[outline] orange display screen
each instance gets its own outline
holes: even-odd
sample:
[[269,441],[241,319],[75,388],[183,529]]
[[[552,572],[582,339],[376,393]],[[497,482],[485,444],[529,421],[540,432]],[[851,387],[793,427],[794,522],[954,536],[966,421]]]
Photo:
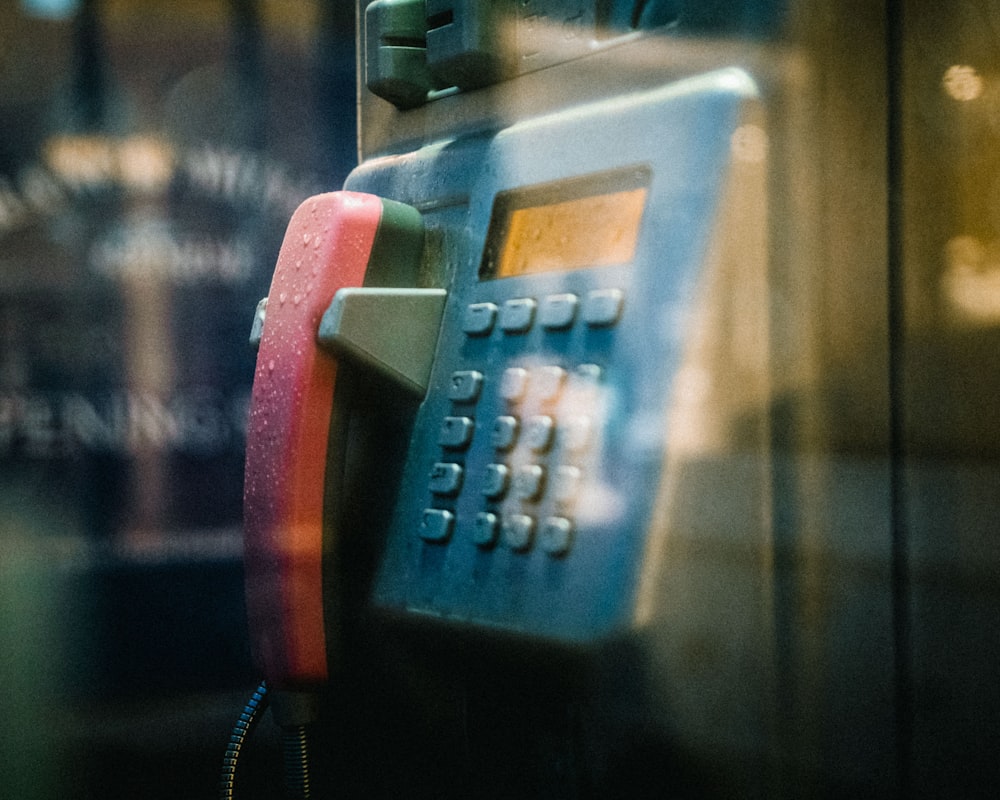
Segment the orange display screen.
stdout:
[[628,264],[633,260],[648,192],[649,172],[643,168],[632,168],[627,170],[584,177],[501,193],[496,198],[480,275],[486,279],[503,278],[596,267]]

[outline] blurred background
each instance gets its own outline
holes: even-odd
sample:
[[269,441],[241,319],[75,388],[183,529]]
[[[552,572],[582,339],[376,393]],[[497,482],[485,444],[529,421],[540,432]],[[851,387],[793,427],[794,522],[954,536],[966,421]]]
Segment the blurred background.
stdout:
[[[244,421],[255,358],[247,343],[255,302],[265,295],[288,217],[306,195],[339,186],[356,160],[354,17],[352,4],[299,0],[4,0],[0,7],[0,762],[6,765],[0,795],[12,798],[212,797],[228,732],[256,678],[250,662],[243,608],[241,538]],[[262,771],[280,780],[279,767],[256,760]]]
[[[334,0],[0,0],[0,765],[0,798],[212,798],[228,732],[258,677],[250,661],[243,605],[241,535],[244,426],[255,357],[246,342],[255,305],[265,295],[287,220],[302,198],[339,186],[356,161],[354,3]],[[771,356],[805,364],[822,409],[821,464],[876,453],[876,475],[830,489],[806,475],[801,501],[774,525],[817,529],[816,541],[789,536],[789,570],[812,558],[817,596],[863,607],[865,598],[842,575],[892,579],[881,649],[868,651],[854,629],[833,630],[850,657],[814,644],[807,583],[789,601],[785,626],[814,673],[787,659],[804,718],[841,719],[861,675],[838,664],[876,665],[894,697],[901,771],[929,797],[967,797],[995,784],[1000,727],[998,572],[1000,268],[1000,11],[993,0],[931,5],[915,0],[846,0],[842,3],[787,3],[798,23],[791,66],[809,66],[809,84],[775,114],[819,137],[791,142],[813,195],[787,197],[788,211],[807,216],[826,270],[789,269],[789,285],[811,299],[774,330],[809,332],[779,341]],[[279,796],[281,771],[270,726],[262,726],[246,766],[245,797]],[[845,753],[872,749],[849,725],[836,728]],[[816,553],[845,551],[836,581]],[[844,680],[814,703],[827,671]],[[817,735],[821,761],[841,752]]]

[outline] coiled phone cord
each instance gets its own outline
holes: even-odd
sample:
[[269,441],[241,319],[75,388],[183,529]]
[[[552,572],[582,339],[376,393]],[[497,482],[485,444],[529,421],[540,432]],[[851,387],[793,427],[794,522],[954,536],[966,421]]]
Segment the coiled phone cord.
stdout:
[[233,800],[235,780],[240,753],[246,740],[268,704],[269,699],[266,681],[262,681],[246,704],[243,712],[235,724],[229,740],[224,758],[219,793],[220,800]]
[[[297,722],[289,723],[288,719],[281,719],[288,714],[287,710],[278,716],[282,724],[282,738],[286,793],[290,800],[310,800],[312,796],[308,754],[306,726],[298,723],[311,716],[309,707],[311,695],[285,697],[287,693],[279,692],[278,700],[285,700],[292,709],[293,719],[298,718]],[[240,754],[251,732],[270,703],[271,697],[266,681],[261,681],[244,708],[232,731],[224,758],[219,793],[220,800],[235,800],[235,781]],[[302,709],[307,709],[305,717],[301,717]],[[306,705],[302,704],[306,697]]]
[[286,790],[291,800],[308,800],[312,797],[311,793],[307,738],[305,726],[294,726],[283,730],[282,737]]

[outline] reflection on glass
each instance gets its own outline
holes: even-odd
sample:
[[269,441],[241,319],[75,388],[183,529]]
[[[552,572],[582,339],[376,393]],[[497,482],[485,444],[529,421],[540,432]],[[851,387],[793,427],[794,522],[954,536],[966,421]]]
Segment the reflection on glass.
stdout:
[[731,148],[734,158],[738,161],[751,164],[762,164],[766,159],[769,146],[769,138],[765,130],[759,126],[753,123],[742,125],[735,130],[731,138]]
[[[242,601],[241,548],[243,437],[254,356],[246,342],[254,307],[266,290],[289,214],[305,196],[338,185],[353,162],[353,9],[321,15],[315,0],[281,5],[244,0],[201,3],[17,1],[0,9],[0,136],[0,552],[0,678],[9,690],[0,707],[12,736],[0,736],[0,751],[27,765],[23,775],[0,777],[0,797],[134,797],[126,777],[107,775],[116,752],[149,775],[163,796],[194,797],[194,765],[206,757],[214,771],[218,755],[190,751],[191,774],[160,766],[161,754],[179,740],[175,720],[147,707],[150,697],[219,692],[243,680],[248,660]],[[110,698],[132,702],[127,718],[111,721]],[[58,708],[70,711],[67,725],[38,725]],[[38,775],[45,753],[51,754],[51,782]],[[97,764],[84,776],[72,772],[83,762]]]
[[127,189],[144,192],[157,192],[167,188],[174,171],[173,147],[161,137],[145,134],[116,139],[101,135],[58,135],[49,138],[42,146],[45,163],[54,174],[69,185],[105,182],[115,178]]
[[995,241],[988,244],[973,236],[964,235],[954,237],[946,244],[946,270],[942,283],[945,300],[954,319],[961,322],[983,326],[1000,324],[1000,242]]

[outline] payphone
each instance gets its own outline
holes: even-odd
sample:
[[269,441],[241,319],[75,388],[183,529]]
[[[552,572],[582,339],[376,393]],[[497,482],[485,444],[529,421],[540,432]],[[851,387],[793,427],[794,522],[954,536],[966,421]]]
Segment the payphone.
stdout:
[[[359,3],[360,162],[341,191],[311,198],[295,213],[252,336],[259,349],[248,437],[246,555],[248,608],[260,665],[279,692],[317,696],[302,720],[313,724],[323,781],[365,797],[783,797],[906,794],[913,721],[905,666],[907,585],[898,528],[898,446],[894,442],[892,293],[877,265],[890,248],[892,221],[885,173],[868,169],[889,152],[880,93],[867,91],[886,65],[886,8],[880,3],[791,10],[781,3],[379,0]],[[854,96],[836,92],[854,77],[864,89]]]

